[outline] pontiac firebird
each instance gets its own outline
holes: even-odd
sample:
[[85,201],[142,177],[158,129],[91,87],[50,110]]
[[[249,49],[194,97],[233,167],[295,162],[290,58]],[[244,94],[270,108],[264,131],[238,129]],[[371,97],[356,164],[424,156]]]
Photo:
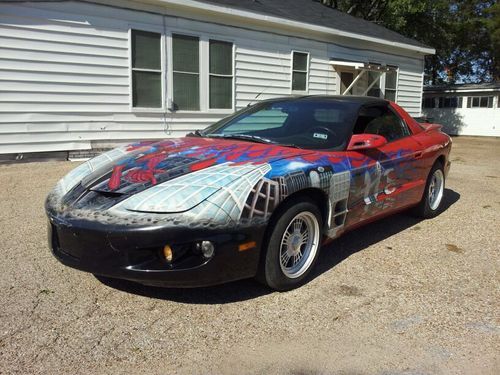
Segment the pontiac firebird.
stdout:
[[207,286],[240,279],[254,277],[276,290],[288,290],[305,283],[318,257],[321,244],[359,226],[396,212],[409,209],[423,218],[435,217],[440,211],[446,178],[450,165],[451,138],[440,131],[440,125],[418,123],[395,103],[376,98],[333,96],[304,96],[263,101],[243,109],[203,130],[194,132],[183,138],[138,142],[112,150],[83,163],[59,181],[47,198],[46,209],[49,220],[49,243],[55,257],[65,265],[98,275],[129,280],[148,285],[175,287]]

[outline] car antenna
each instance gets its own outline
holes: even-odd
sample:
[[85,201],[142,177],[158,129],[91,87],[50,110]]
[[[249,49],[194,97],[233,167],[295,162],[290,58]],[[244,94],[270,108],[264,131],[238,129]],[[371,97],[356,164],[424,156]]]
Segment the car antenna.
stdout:
[[270,86],[271,88],[271,85],[270,85],[268,86],[267,86],[252,99],[247,105],[247,107],[251,106]]
[[[275,87],[272,85],[267,85],[261,92],[260,91],[248,105],[247,103],[247,107],[251,106],[268,88],[273,87]],[[280,66],[282,70],[283,71],[284,71],[283,60],[282,62],[282,57],[278,49],[277,53],[279,56]]]

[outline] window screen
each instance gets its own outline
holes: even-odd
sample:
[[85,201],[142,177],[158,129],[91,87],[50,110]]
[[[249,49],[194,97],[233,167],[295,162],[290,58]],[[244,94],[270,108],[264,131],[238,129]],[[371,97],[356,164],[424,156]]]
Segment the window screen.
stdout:
[[396,70],[391,70],[386,73],[385,92],[385,99],[395,102],[397,98],[397,78],[398,74]]
[[467,107],[470,108],[492,108],[493,106],[493,96],[477,96],[473,97],[468,97],[467,100]]
[[210,40],[209,45],[209,104],[210,108],[232,109],[233,105],[233,44],[226,42],[214,40]]
[[423,103],[423,108],[435,108],[435,98],[433,97],[426,97],[428,98],[424,98]]
[[200,84],[199,61],[199,38],[190,36],[172,34],[172,41],[173,77],[173,99],[175,110],[200,110]]
[[464,99],[457,97],[439,97],[439,108],[460,108],[462,105],[462,100]]
[[292,91],[307,91],[308,69],[308,65],[309,53],[293,52],[292,75]]
[[132,30],[131,34],[132,42],[132,103],[133,107],[158,108],[162,108],[162,92],[161,49],[161,34],[157,33],[136,30]]
[[368,74],[368,87],[370,87],[366,95],[368,96],[377,97],[381,97],[380,81],[381,75],[379,72],[375,72],[369,71]]

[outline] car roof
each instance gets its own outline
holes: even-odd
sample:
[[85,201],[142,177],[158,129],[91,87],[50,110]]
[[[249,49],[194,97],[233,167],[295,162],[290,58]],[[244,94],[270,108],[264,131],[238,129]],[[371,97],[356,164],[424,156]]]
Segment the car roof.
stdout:
[[266,102],[295,101],[328,101],[328,100],[341,102],[345,102],[356,103],[360,105],[387,105],[388,101],[384,99],[367,96],[362,96],[328,95],[305,95],[303,96],[292,96],[280,97],[264,100],[259,102]]

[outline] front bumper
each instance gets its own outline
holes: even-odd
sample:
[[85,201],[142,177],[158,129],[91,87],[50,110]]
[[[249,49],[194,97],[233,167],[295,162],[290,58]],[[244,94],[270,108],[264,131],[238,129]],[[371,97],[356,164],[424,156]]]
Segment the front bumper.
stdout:
[[[98,275],[134,281],[147,285],[170,287],[189,287],[208,286],[255,276],[258,268],[260,251],[264,233],[264,226],[226,229],[192,228],[180,225],[129,227],[64,217],[48,212],[49,219],[48,232],[49,245],[55,257],[62,263],[70,267]],[[207,261],[201,254],[188,253],[180,259],[169,264],[161,256],[161,249],[166,245],[187,246],[195,241],[211,240],[215,246],[215,255]],[[255,241],[256,247],[244,251],[239,251],[239,244]]]

